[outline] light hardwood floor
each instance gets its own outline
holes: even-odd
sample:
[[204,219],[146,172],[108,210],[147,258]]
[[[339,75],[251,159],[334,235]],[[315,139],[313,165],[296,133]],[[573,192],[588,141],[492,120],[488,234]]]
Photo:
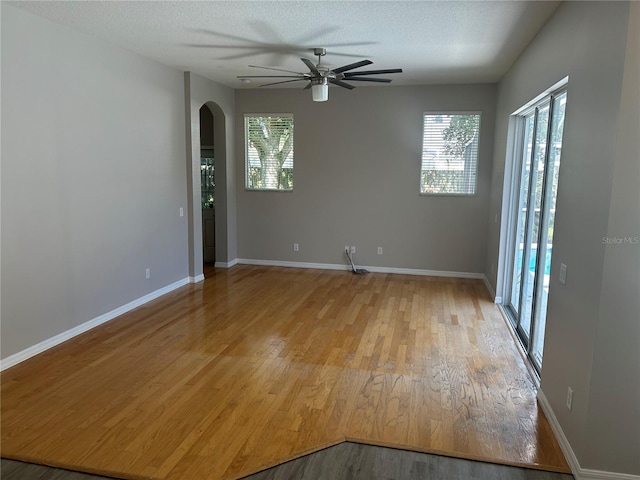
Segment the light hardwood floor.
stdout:
[[380,274],[356,276],[346,272],[241,266],[217,271],[202,283],[182,288],[2,373],[2,457],[39,462],[87,472],[132,478],[191,479],[237,478],[346,440],[563,472],[570,472],[546,419],[536,403],[534,386],[497,307],[492,304],[481,281]]

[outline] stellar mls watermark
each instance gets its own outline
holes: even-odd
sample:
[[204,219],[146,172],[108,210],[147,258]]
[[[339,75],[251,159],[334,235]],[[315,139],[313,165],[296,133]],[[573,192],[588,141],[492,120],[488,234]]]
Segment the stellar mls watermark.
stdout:
[[640,237],[636,236],[627,236],[619,237],[616,236],[612,237],[602,237],[602,243],[605,245],[636,245],[640,244]]

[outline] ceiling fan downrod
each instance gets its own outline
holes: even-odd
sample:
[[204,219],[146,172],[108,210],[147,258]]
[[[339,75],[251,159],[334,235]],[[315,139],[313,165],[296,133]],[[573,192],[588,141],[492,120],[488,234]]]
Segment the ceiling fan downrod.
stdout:
[[318,57],[318,62],[316,68],[319,76],[311,78],[312,100],[315,102],[323,102],[328,100],[328,80],[325,76],[325,74],[328,70],[321,65],[321,58],[326,55],[326,48],[314,48],[314,55]]
[[326,49],[324,48],[314,48],[313,51],[314,51],[314,55],[318,57],[318,65],[320,65],[321,61],[321,57],[326,55]]

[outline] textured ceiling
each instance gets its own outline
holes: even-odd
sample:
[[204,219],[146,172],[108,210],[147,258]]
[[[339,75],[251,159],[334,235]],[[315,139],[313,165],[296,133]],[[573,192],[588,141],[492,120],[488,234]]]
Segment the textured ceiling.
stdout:
[[10,3],[35,14],[93,35],[111,43],[178,69],[191,71],[230,87],[243,88],[255,86],[260,83],[242,84],[235,76],[260,74],[257,69],[247,68],[249,64],[275,67],[298,71],[307,71],[299,57],[314,59],[311,47],[325,47],[328,53],[322,62],[335,67],[365,59],[373,60],[375,69],[402,68],[404,73],[391,76],[394,85],[495,82],[502,76],[557,8],[558,1],[243,1],[173,2],[137,1],[107,2],[30,1]]

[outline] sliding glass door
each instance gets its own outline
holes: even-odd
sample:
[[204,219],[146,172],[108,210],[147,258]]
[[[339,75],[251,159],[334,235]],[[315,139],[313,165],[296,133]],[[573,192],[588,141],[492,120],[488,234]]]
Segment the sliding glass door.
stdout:
[[542,366],[543,347],[546,316],[556,199],[566,100],[566,91],[561,91],[547,97],[517,117],[517,166],[513,189],[515,193],[511,206],[512,226],[510,249],[510,270],[507,300],[505,306],[520,340],[535,367],[539,371]]

